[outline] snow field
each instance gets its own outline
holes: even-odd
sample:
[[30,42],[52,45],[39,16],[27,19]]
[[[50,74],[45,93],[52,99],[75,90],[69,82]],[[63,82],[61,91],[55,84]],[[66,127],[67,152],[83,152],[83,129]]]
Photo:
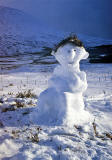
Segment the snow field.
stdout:
[[[111,90],[112,82],[111,76],[112,78],[111,64],[97,64],[81,63],[81,70],[83,69],[87,74],[88,88],[84,95],[84,100],[86,109],[93,115],[95,120],[93,126],[93,124],[82,126],[76,126],[72,128],[65,126],[61,127],[57,126],[53,127],[40,126],[36,123],[31,118],[34,112],[38,110],[37,102],[38,98],[17,98],[16,95],[19,92],[23,92],[29,89],[33,89],[32,92],[36,94],[38,97],[40,93],[48,87],[48,80],[51,76],[51,74],[54,69],[55,65],[47,65],[41,66],[37,71],[37,65],[32,66],[26,66],[2,73],[3,82],[2,86],[8,86],[3,88],[0,92],[1,97],[0,108],[0,159],[17,160],[23,159],[28,160],[34,159],[35,160],[51,160],[49,159],[57,160],[61,159],[62,160],[87,159],[85,160],[95,159],[99,159],[112,160],[112,144],[111,140],[112,130],[112,120],[111,116],[112,112],[112,88]],[[11,108],[15,103],[15,99],[26,105],[23,107],[15,108],[15,110],[10,111],[2,112],[2,109],[7,108]],[[96,124],[96,131],[98,135],[95,132],[95,126]],[[13,92],[13,94],[9,95],[10,92]],[[36,84],[35,84],[33,80],[36,80]],[[24,84],[26,84],[26,88],[24,88]],[[27,82],[27,75],[28,77],[28,85]],[[12,83],[14,85],[8,85]]]

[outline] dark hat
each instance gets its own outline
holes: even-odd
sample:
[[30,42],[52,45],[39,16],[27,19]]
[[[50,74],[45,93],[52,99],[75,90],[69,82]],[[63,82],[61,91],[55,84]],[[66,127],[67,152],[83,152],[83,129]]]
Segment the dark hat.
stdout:
[[67,44],[71,44],[75,46],[82,47],[84,47],[82,42],[78,39],[76,35],[71,35],[73,36],[70,36],[64,39],[55,46],[54,51],[55,53],[58,49],[58,48]]

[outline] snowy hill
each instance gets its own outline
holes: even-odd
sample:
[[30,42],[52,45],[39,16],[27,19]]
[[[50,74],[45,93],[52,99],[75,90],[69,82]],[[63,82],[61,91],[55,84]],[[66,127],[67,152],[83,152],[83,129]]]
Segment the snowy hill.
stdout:
[[42,29],[41,24],[37,23],[37,21],[31,16],[23,12],[16,9],[14,9],[6,7],[0,7],[0,56],[8,55],[12,55],[29,52],[34,52],[38,50],[41,43],[38,42],[38,45],[36,39],[38,39],[37,37],[41,31]]
[[[26,14],[23,12],[16,9],[14,9],[6,7],[0,7],[0,27],[2,30],[2,32],[5,32],[6,31],[10,33],[15,31],[15,32],[19,31],[17,32],[25,31],[27,29],[27,30],[32,28],[28,28],[31,27],[32,27],[31,23],[34,24],[34,20],[31,16]],[[25,28],[26,26],[27,28]],[[34,30],[34,27],[33,28]],[[23,29],[25,30],[22,30]]]
[[[17,9],[10,8],[8,7],[4,7],[0,6],[0,55],[1,57],[6,56],[18,55],[30,53],[36,53],[44,50],[43,49],[43,48],[48,47],[52,48],[54,45],[62,39],[70,34],[70,32],[65,32],[61,30],[55,30],[48,27],[44,28],[45,25],[41,23],[34,18],[30,15],[25,13],[24,12]],[[110,40],[103,39],[96,37],[92,37],[85,35],[77,34],[80,40],[81,39],[82,40],[85,45],[85,46],[89,47],[98,46],[106,44],[107,45],[112,44],[112,41]],[[95,50],[91,51],[94,52],[94,51]]]

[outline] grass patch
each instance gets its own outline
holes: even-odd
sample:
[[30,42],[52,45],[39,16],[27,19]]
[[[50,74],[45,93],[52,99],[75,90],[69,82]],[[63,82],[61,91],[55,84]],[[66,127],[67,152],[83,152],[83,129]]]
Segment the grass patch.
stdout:
[[5,126],[3,124],[1,120],[0,122],[0,126],[1,128]]
[[112,141],[112,134],[108,133],[106,133],[106,137],[111,139]]
[[26,107],[25,104],[16,100],[15,102],[16,102],[15,106],[18,108],[22,108]]
[[9,108],[4,108],[3,107],[2,112],[12,111],[15,111],[16,110],[14,106],[13,106]]
[[2,109],[2,112],[13,111],[14,111],[18,108],[25,108],[27,106],[22,102],[20,102],[16,100],[15,103],[16,104],[11,105],[8,107]]
[[36,143],[40,142],[39,141],[38,133],[34,134],[33,133],[29,139],[32,141],[30,142]]
[[96,129],[96,125],[94,121],[93,123],[92,123],[95,136],[99,137],[98,136],[98,133]]
[[14,86],[13,83],[10,83],[9,86]]
[[36,95],[33,93],[32,92],[30,89],[28,91],[20,92],[18,92],[18,95],[17,93],[16,98],[36,98]]

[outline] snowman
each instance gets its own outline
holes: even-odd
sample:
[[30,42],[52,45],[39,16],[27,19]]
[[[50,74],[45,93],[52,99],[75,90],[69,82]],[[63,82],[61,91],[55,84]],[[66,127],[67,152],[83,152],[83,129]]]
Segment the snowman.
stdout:
[[61,41],[55,48],[55,50],[51,53],[56,59],[59,63],[55,69],[52,76],[49,81],[48,84],[48,88],[41,93],[38,100],[38,111],[37,118],[38,124],[45,125],[65,125],[70,126],[77,125],[81,125],[90,121],[90,116],[89,112],[85,110],[84,105],[83,97],[83,93],[87,88],[86,73],[82,71],[80,71],[80,67],[79,62],[83,59],[87,59],[87,58],[89,54],[88,54],[83,46],[82,41],[78,40],[76,36],[71,36]]

